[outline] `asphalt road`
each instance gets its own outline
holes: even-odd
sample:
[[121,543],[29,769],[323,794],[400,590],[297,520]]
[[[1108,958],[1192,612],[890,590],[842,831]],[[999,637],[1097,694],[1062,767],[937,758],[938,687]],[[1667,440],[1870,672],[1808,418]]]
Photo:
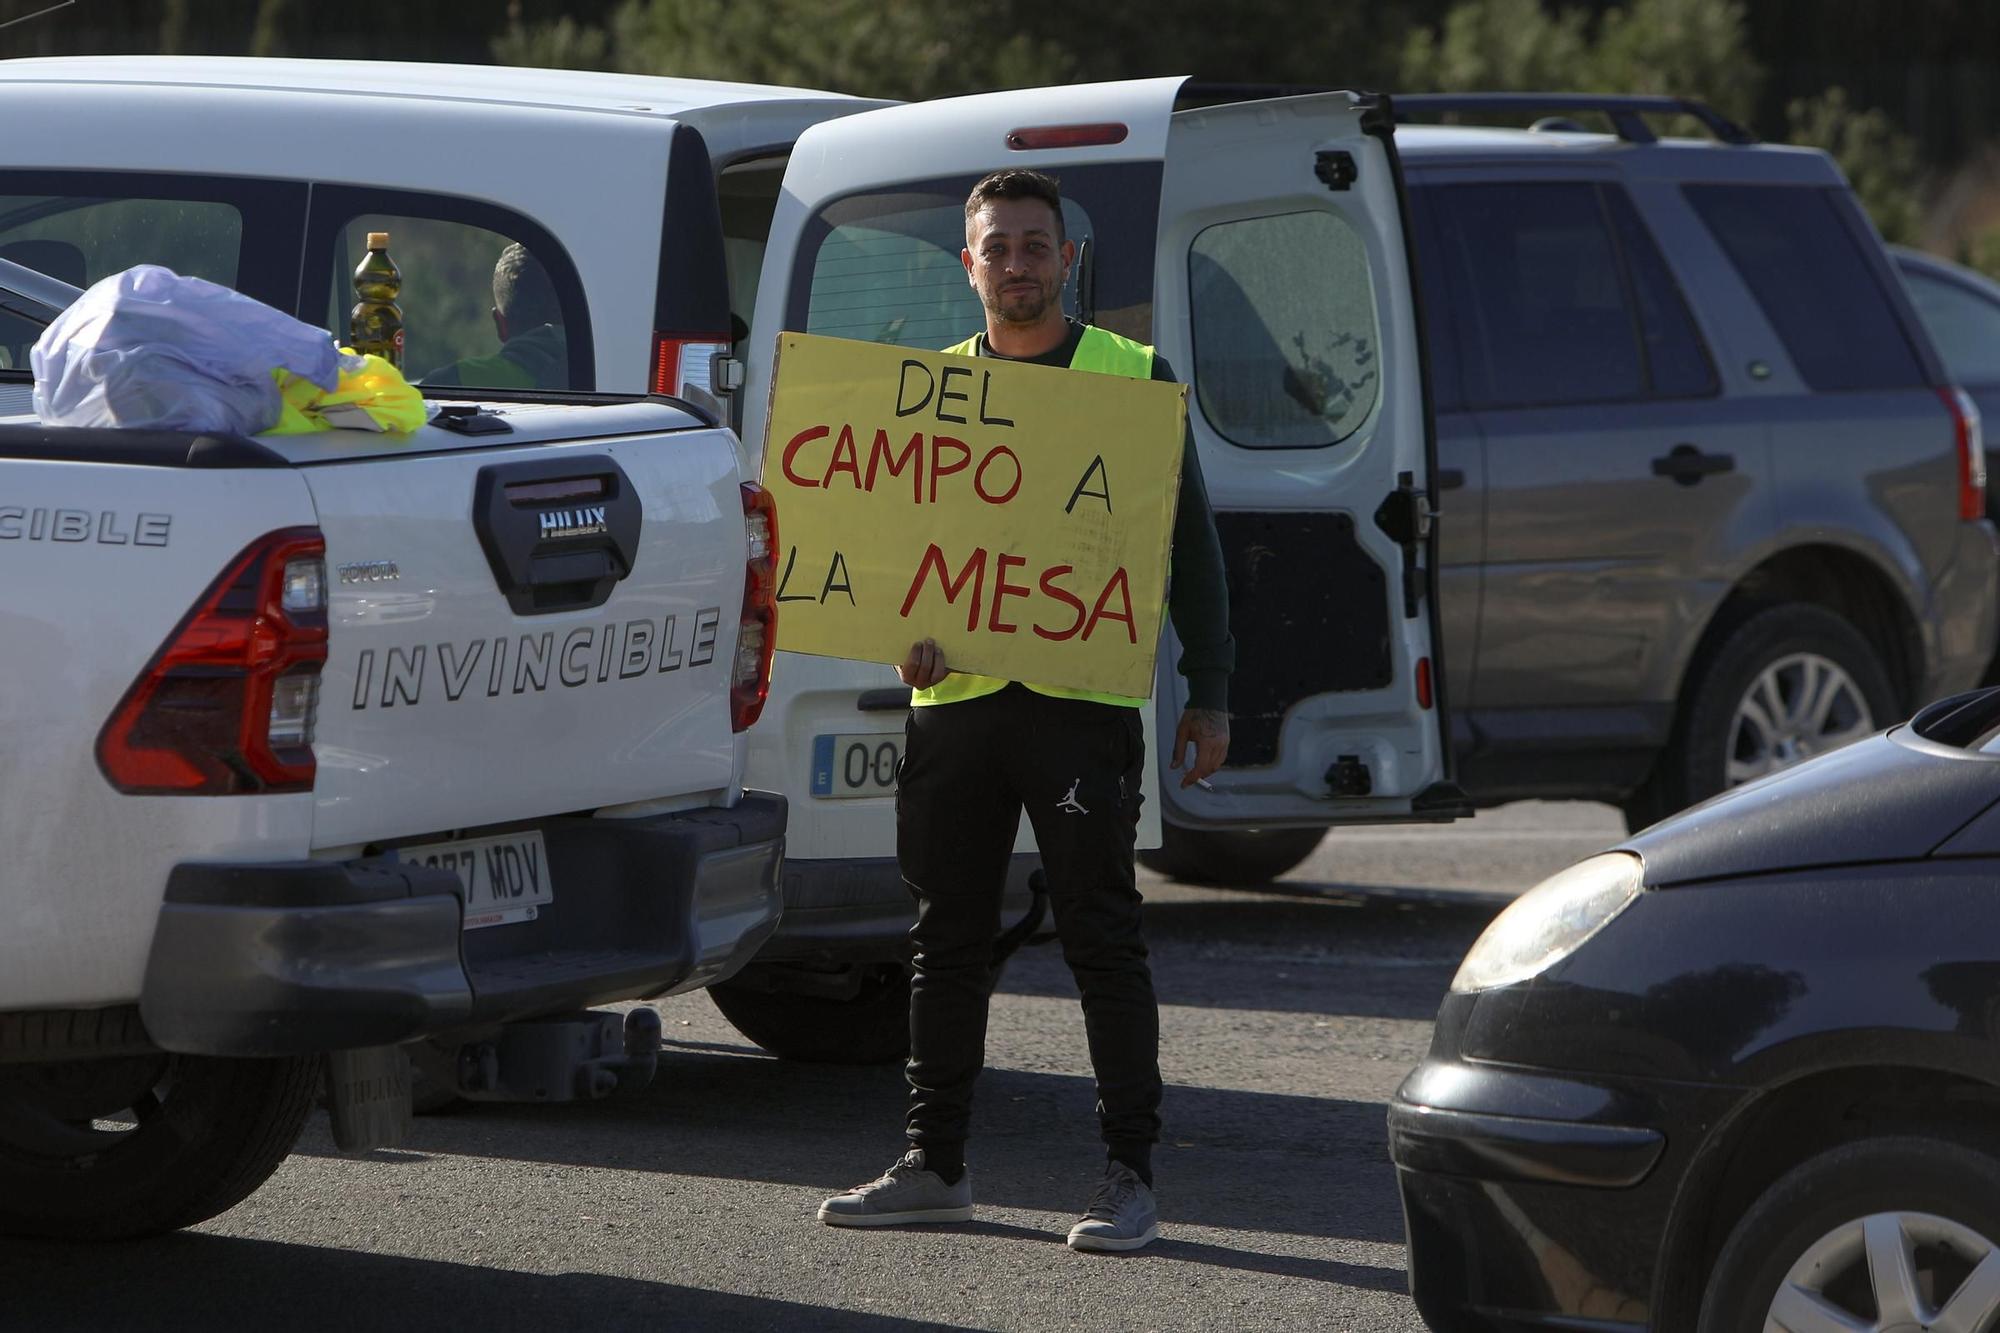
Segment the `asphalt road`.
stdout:
[[874,1175],[900,1151],[900,1070],[784,1065],[736,1036],[702,994],[662,1002],[668,1049],[650,1090],[592,1105],[552,1108],[488,1106],[418,1122],[407,1148],[349,1160],[336,1155],[317,1115],[291,1160],[246,1204],[191,1233],[110,1249],[15,1244],[0,1251],[0,1329],[828,1330],[879,1333],[918,1329],[1287,1329],[1392,1333],[1422,1328],[1405,1293],[1400,1217],[1384,1136],[1384,1103],[1427,1044],[1430,1019],[1461,954],[1508,896],[1622,835],[1616,814],[1603,806],[1519,804],[1455,827],[1338,832],[1272,893],[1198,889],[1147,879],[1148,925],[1162,1006],[1167,1130],[1156,1160],[1165,1236],[1137,1256],[1073,1255],[1061,1241],[1099,1170],[1086,1049],[1073,985],[1053,947],[1027,950],[1010,965],[996,998],[970,1156],[980,1217],[966,1226],[906,1231],[834,1231],[811,1220],[821,1196]]

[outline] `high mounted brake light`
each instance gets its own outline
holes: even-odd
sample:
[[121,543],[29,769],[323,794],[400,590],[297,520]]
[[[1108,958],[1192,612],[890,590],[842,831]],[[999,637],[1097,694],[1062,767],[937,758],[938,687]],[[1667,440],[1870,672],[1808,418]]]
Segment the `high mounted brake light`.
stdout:
[[308,791],[317,775],[312,743],[320,671],[328,651],[323,537],[317,528],[299,527],[268,533],[240,553],[204,593],[124,696],[99,736],[96,751],[100,767],[115,789],[130,794],[222,795]]
[[713,393],[712,367],[715,356],[729,353],[731,343],[728,335],[710,334],[676,337],[656,332],[653,343],[651,393],[682,398],[690,387]]
[[1959,495],[1958,518],[1969,522],[1985,517],[1987,481],[1983,441],[1983,424],[1977,405],[1963,389],[1948,387],[1937,391],[1953,418],[1959,465]]
[[742,611],[732,674],[731,711],[733,732],[743,732],[758,720],[768,694],[776,631],[776,558],[778,531],[774,500],[768,491],[753,482],[740,486],[746,531],[746,571]]
[[1059,149],[1111,145],[1123,142],[1128,137],[1128,127],[1121,123],[1088,123],[1080,124],[1029,127],[1012,130],[1006,136],[1006,145],[1011,150]]

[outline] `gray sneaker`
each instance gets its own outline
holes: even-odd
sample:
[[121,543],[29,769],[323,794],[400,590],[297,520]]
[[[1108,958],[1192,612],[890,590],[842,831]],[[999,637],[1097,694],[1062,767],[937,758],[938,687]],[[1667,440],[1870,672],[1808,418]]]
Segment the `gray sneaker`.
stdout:
[[1067,1244],[1074,1250],[1123,1252],[1140,1249],[1159,1237],[1158,1211],[1153,1192],[1128,1165],[1110,1161],[1083,1217],[1068,1233]]
[[831,1226],[865,1227],[969,1221],[973,1215],[969,1167],[955,1184],[948,1184],[941,1176],[925,1168],[922,1150],[912,1149],[879,1178],[824,1200],[817,1213],[818,1221]]

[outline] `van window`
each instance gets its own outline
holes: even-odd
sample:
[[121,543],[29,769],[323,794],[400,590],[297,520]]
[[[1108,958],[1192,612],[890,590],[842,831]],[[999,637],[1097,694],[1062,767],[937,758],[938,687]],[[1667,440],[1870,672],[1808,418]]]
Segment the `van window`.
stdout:
[[[1907,267],[1900,270],[1908,293],[1954,383],[1963,386],[2000,386],[2000,303],[1956,283]],[[2000,432],[2000,422],[1988,428]]]
[[1379,396],[1379,339],[1370,269],[1362,240],[1351,226],[1337,214],[1317,210],[1229,221],[1204,228],[1190,246],[1190,307],[1194,356],[1192,380],[1202,413],[1221,436],[1240,446],[1256,448],[1320,447],[1340,442],[1360,427]]
[[1596,186],[1589,183],[1455,184],[1429,187],[1452,296],[1463,391],[1467,406],[1476,409],[1584,404],[1638,399],[1645,391],[1644,363],[1617,245]]
[[[785,328],[931,350],[955,345],[984,328],[984,312],[963,268],[965,198],[978,177],[967,176],[907,184],[829,202],[807,225],[790,279]],[[1160,170],[1157,163],[1101,165],[1064,171],[1061,179],[1066,237],[1079,245],[1079,256],[1062,294],[1065,311],[1127,337],[1151,343],[1153,265]]]
[[1861,247],[1874,241],[1842,212],[1852,207],[1842,191],[1792,186],[1744,185],[1689,185],[1682,189],[1759,303],[1805,382],[1817,391],[1877,390],[1922,387],[1925,376],[1898,316]]
[[[155,173],[39,170],[0,172],[0,257],[81,288],[138,264],[154,264],[231,287],[290,313],[297,300],[297,266],[307,190],[303,182],[259,181]],[[0,314],[0,360],[24,368],[27,348],[40,336],[39,324]]]
[[[961,261],[965,242],[964,191],[954,197],[884,199],[882,208],[854,221],[835,223],[819,246],[813,262],[806,332],[931,350],[954,345],[984,328],[984,312]],[[1090,219],[1073,200],[1063,200],[1066,238],[1083,245],[1091,235]],[[1062,296],[1066,314],[1075,315],[1078,273],[1074,266]]]
[[594,389],[594,365],[587,306],[575,266],[558,241],[528,219],[494,204],[415,193],[324,185],[315,187],[307,255],[312,310],[301,317],[320,324],[345,343],[355,296],[351,274],[364,257],[369,232],[389,233],[388,253],[402,275],[399,304],[405,324],[404,374],[427,385],[501,389],[584,390]]

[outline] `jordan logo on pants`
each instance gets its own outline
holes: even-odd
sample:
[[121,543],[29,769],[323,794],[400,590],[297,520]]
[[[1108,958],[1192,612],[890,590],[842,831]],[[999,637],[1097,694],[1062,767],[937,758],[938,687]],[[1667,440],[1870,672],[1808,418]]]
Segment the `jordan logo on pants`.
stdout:
[[1065,797],[1057,803],[1057,808],[1064,811],[1088,815],[1088,810],[1078,801],[1077,795],[1080,784],[1080,777],[1072,785]]

